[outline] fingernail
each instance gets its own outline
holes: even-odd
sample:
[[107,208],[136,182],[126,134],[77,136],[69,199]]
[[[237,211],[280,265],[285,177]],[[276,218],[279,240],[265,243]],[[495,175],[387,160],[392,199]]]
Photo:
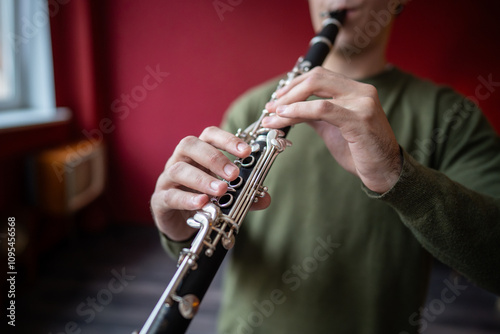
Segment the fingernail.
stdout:
[[238,169],[237,167],[231,164],[226,164],[224,167],[224,171],[227,176],[232,176],[232,174],[236,172]]
[[262,125],[266,127],[272,124],[274,119],[276,118],[273,116],[267,116],[269,117],[265,117],[262,121]]
[[239,143],[237,146],[237,150],[241,152],[245,151],[248,147],[248,144],[244,143]]
[[286,109],[288,109],[288,105],[282,105],[278,107],[277,106],[276,112],[281,115],[286,114],[288,110]]
[[220,186],[222,182],[220,181],[212,181],[210,185],[210,186],[213,190],[218,191]]
[[200,195],[195,195],[197,196],[193,196],[191,200],[192,200],[193,205],[197,207],[201,205],[202,201],[202,196]]

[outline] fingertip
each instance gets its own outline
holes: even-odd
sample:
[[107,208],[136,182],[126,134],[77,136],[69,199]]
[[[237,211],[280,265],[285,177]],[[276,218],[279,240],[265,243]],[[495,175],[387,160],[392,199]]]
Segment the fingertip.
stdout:
[[266,118],[265,116],[262,120],[262,126],[267,127],[269,126],[267,125],[269,125],[271,121],[270,122],[269,118],[272,118],[268,116]]
[[279,88],[276,92],[276,97],[279,98],[286,93],[286,92],[289,88],[289,86],[287,85],[282,86],[284,87]]
[[194,210],[202,208],[208,201],[209,199],[207,195],[203,194],[196,194],[198,195],[193,195],[191,199],[191,203],[193,207],[192,209]]
[[274,115],[266,117],[262,120],[262,125],[267,128],[272,128],[278,126],[276,125],[280,125],[276,123],[279,122],[279,118],[277,115]]
[[271,111],[271,110],[275,104],[275,103],[274,99],[273,101],[267,102],[265,106],[265,108],[266,110]]
[[288,105],[281,105],[276,108],[276,113],[279,115],[287,115],[285,114],[289,113],[290,109],[289,110]]
[[236,148],[238,152],[240,152],[242,154],[248,154],[251,150],[250,146],[245,142],[242,142],[238,143]]
[[[239,168],[235,165],[231,163],[229,163],[224,166],[225,179],[228,180],[232,180],[238,176],[239,172]],[[225,185],[226,187],[226,184],[220,181],[215,181],[212,183],[217,182],[217,188],[212,187],[214,190],[219,191],[224,191],[226,190]]]

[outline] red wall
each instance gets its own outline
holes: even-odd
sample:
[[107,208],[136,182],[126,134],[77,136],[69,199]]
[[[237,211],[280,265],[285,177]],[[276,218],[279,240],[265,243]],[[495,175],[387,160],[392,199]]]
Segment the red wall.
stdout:
[[[218,124],[224,111],[232,100],[248,88],[266,79],[289,70],[298,56],[303,53],[312,34],[307,1],[221,0],[232,8],[219,16],[212,1],[207,1],[121,0],[93,1],[91,6],[93,19],[98,115],[102,115],[102,129],[110,150],[110,185],[108,194],[112,204],[113,216],[116,221],[150,223],[149,200],[157,178],[176,144],[183,137],[190,134],[198,135],[205,126]],[[498,5],[493,1],[483,1],[481,5],[465,0],[411,1],[397,22],[389,54],[390,60],[398,66],[441,83],[450,84],[466,95],[474,96],[476,87],[481,83],[478,78],[491,76],[493,81],[500,82],[500,67],[498,63],[498,41],[500,36],[497,22]],[[500,92],[494,91],[480,105],[493,123],[500,131]],[[157,68],[164,73],[155,80],[148,72]]]

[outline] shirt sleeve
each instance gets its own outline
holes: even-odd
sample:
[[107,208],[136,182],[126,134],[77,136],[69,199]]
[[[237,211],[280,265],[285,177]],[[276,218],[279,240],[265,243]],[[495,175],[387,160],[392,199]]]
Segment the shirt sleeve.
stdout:
[[169,256],[173,259],[177,260],[179,257],[182,250],[182,249],[187,248],[189,249],[192,241],[194,239],[195,235],[194,235],[190,238],[188,240],[182,241],[174,241],[170,239],[164,234],[160,232],[159,231],[161,244],[164,249]]
[[376,193],[363,186],[364,191],[371,197],[386,202],[396,210],[403,222],[411,231],[424,248],[440,261],[455,269],[478,285],[500,295],[500,254],[499,249],[500,241],[500,139],[479,110],[472,110],[467,115],[461,107],[463,119],[457,118],[447,123],[446,138],[436,153],[439,157],[438,170],[424,166],[403,150],[403,168],[399,179],[392,189],[383,194]]

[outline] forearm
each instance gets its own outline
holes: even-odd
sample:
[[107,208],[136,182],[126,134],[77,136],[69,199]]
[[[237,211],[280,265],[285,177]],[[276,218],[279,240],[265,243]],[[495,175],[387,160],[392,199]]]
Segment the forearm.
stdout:
[[381,195],[364,188],[369,196],[386,202],[396,210],[404,223],[412,232],[419,241],[433,256],[462,273],[476,283],[496,293],[500,293],[500,256],[497,251],[500,238],[500,199],[480,194],[464,187],[450,179],[444,174],[421,165],[404,152],[404,161],[402,174],[394,187],[386,193]]

